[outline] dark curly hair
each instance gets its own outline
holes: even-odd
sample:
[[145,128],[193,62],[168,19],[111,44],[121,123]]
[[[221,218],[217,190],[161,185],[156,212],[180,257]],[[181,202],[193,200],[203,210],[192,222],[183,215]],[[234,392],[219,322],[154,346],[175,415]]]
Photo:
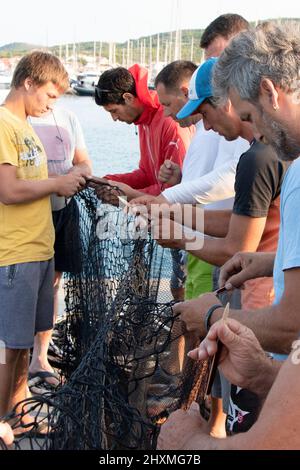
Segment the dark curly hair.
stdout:
[[125,68],[121,67],[118,67],[113,69],[105,71],[100,77],[97,85],[95,89],[95,100],[96,104],[100,106],[104,106],[110,104],[124,104],[125,102],[123,97],[124,93],[130,93],[136,97],[137,95],[136,90],[135,81],[131,73]]

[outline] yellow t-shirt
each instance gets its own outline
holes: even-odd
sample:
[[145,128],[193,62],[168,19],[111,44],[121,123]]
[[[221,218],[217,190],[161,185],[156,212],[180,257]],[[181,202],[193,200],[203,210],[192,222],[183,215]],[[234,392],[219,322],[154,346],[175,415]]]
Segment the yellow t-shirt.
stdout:
[[[54,253],[54,231],[51,214],[50,197],[47,196],[33,202],[29,202],[12,205],[5,205],[0,202],[0,266],[29,262],[46,261],[52,258]],[[26,122],[20,119],[4,107],[0,107],[0,164],[9,163],[17,168],[17,178],[24,180],[43,180],[48,178],[47,163],[47,158],[41,142],[31,126]]]

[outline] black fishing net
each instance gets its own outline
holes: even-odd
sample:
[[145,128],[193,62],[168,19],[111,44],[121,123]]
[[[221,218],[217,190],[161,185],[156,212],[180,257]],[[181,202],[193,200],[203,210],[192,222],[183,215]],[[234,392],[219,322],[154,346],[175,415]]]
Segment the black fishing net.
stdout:
[[[186,333],[183,323],[173,315],[169,283],[171,264],[170,252],[159,247],[151,237],[146,227],[137,226],[136,218],[125,213],[117,205],[119,190],[94,180],[89,188],[74,197],[80,214],[80,244],[74,247],[74,256],[81,257],[81,273],[67,273],[65,281],[66,314],[57,325],[53,337],[58,352],[53,360],[61,376],[61,384],[55,392],[49,392],[29,398],[19,404],[8,418],[13,419],[15,429],[22,424],[24,433],[16,439],[15,447],[23,449],[155,449],[159,426],[171,411],[181,407],[188,408],[192,401],[198,401],[203,407],[208,364],[194,362],[186,357],[186,351],[196,344],[196,340]],[[29,423],[24,427],[24,420]]]

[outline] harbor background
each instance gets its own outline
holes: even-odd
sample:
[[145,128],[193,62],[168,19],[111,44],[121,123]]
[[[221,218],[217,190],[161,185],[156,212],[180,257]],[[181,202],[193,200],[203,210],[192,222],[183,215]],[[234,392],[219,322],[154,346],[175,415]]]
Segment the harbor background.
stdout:
[[109,173],[121,173],[130,171],[137,168],[139,160],[139,144],[138,137],[135,126],[113,121],[110,115],[103,108],[96,105],[93,97],[85,97],[71,96],[66,95],[59,99],[56,105],[66,108],[75,113],[79,120],[82,127],[88,151],[93,164],[93,173],[97,176],[102,176]]

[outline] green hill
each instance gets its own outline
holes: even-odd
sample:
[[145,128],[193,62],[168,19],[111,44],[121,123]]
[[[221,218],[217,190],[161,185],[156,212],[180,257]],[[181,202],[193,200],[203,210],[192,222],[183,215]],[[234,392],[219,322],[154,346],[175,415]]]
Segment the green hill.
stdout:
[[[199,47],[200,40],[203,30],[201,29],[187,29],[181,31],[181,59],[191,60],[191,49],[192,39],[194,44],[193,53],[193,59],[196,63],[200,63],[202,53]],[[150,50],[150,46],[152,41],[152,60],[156,62],[157,40],[158,35],[146,36],[130,40],[132,51],[132,58],[131,62],[141,62],[141,45],[143,43],[145,62],[149,62]],[[160,46],[160,50],[159,61],[165,61],[166,56],[168,61],[173,59],[174,55],[175,31],[171,32],[164,32],[159,34]],[[12,43],[0,47],[0,57],[11,57],[24,54],[32,49],[45,48],[40,46],[24,43]],[[76,52],[79,59],[81,55],[89,55],[93,56],[94,52],[94,41],[76,43]],[[123,54],[127,55],[127,42],[115,44],[116,52],[116,59],[117,63],[122,63],[123,58]],[[109,57],[109,42],[101,42],[101,53],[102,57]],[[272,20],[273,21],[283,22],[292,20],[300,23],[300,18],[291,19],[287,18]],[[59,45],[47,48],[52,52],[59,56]],[[100,46],[100,40],[96,44],[96,50],[97,56],[99,56]],[[73,46],[69,43],[69,55],[72,55]],[[62,45],[62,53],[65,54],[65,45]],[[170,53],[170,42],[172,46],[173,53]]]
[[[191,59],[191,48],[192,36],[194,39],[194,52],[193,59],[198,62],[201,58],[201,52],[199,48],[199,44],[202,33],[203,30],[196,29],[194,30],[182,30],[181,34],[182,52],[182,59]],[[141,44],[145,45],[145,50],[144,54],[147,62],[149,61],[150,51],[150,36],[146,36],[136,39],[131,39],[130,43],[132,50],[132,61],[136,62],[140,62],[141,52]],[[160,48],[160,55],[159,60],[164,62],[166,54],[166,46],[172,39],[172,45],[174,50],[175,38],[175,32],[165,32],[159,34]],[[94,55],[94,41],[76,43],[76,51],[78,56],[83,55]],[[116,43],[116,63],[122,63],[124,49],[126,56],[127,52],[127,48],[128,42]],[[152,46],[152,60],[156,62],[157,40],[158,34],[151,36]],[[109,43],[105,42],[101,42],[101,56],[109,58]],[[57,55],[59,55],[59,45],[50,48],[51,51]],[[96,52],[99,56],[100,46],[100,41],[96,41]],[[72,45],[69,43],[69,55],[72,55]],[[65,54],[65,47],[63,44],[62,49],[62,53]],[[169,44],[168,58],[171,57]]]
[[0,47],[0,57],[11,57],[19,55],[22,55],[34,49],[41,49],[41,47],[42,46],[25,43],[19,42],[15,42],[13,43],[7,44]]

